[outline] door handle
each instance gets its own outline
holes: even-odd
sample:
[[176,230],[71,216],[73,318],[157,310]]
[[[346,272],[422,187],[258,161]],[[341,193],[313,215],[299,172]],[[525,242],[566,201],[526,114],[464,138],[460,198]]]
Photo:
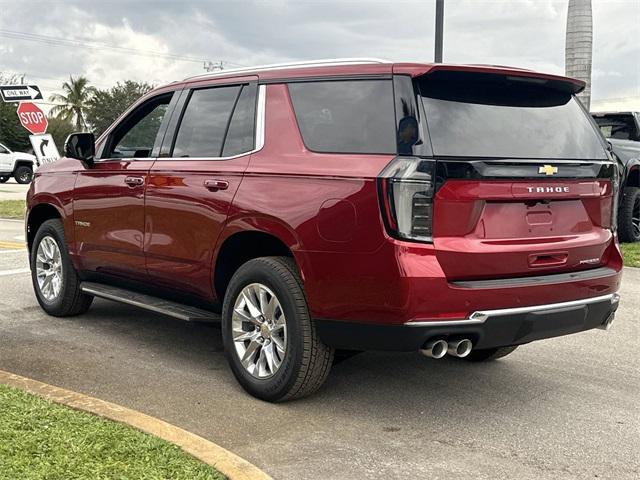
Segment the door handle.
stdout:
[[135,177],[129,176],[125,178],[125,183],[130,186],[139,186],[144,184],[144,178],[142,177]]
[[208,190],[213,191],[226,190],[229,186],[229,182],[225,180],[213,179],[211,180],[205,180],[204,185]]

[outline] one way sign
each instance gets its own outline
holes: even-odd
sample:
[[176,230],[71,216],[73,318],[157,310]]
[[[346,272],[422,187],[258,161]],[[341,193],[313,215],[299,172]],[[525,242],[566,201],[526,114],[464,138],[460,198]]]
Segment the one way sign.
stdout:
[[35,85],[5,85],[0,87],[0,94],[4,102],[13,102],[42,99],[43,97],[39,87]]

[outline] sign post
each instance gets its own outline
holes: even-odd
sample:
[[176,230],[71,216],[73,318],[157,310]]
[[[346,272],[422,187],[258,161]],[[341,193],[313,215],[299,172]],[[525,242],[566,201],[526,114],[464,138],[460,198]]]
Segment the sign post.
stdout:
[[22,125],[25,128],[34,135],[43,134],[45,133],[48,125],[48,121],[43,111],[36,105],[30,102],[21,102],[17,110],[17,114]]
[[35,85],[4,85],[0,87],[0,94],[4,102],[14,102],[43,99],[43,97],[39,87]]

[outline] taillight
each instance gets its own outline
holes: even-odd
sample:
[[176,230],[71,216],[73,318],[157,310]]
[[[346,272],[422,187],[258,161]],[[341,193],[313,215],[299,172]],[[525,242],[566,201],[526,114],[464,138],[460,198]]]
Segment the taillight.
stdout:
[[401,156],[394,159],[379,175],[380,200],[386,227],[390,235],[398,238],[410,240],[428,242],[432,242],[433,208],[433,200],[435,188],[435,160]]
[[612,188],[612,202],[611,209],[610,228],[612,232],[616,232],[617,230],[618,211],[619,191],[620,186],[619,183],[619,179],[618,168],[614,168],[611,180]]

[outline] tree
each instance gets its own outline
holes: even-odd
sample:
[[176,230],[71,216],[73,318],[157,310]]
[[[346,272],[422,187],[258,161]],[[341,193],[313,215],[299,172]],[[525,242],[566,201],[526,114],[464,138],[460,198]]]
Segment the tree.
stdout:
[[152,89],[152,86],[146,83],[127,80],[123,83],[118,82],[114,87],[104,90],[95,90],[93,95],[87,104],[86,117],[87,121],[97,136],[104,132],[126,109],[140,97]]
[[63,155],[64,144],[68,136],[76,130],[73,124],[70,120],[56,117],[49,117],[48,122],[48,127],[47,132],[53,136],[54,142],[58,149],[60,154]]
[[[0,102],[0,142],[13,150],[20,151],[28,151],[32,148],[29,139],[29,133],[24,129],[20,123],[16,112],[18,103],[10,103]],[[20,83],[15,75],[8,76],[0,73],[0,84],[7,85],[12,85]]]
[[51,109],[50,114],[62,120],[75,121],[75,126],[77,130],[86,130],[87,126],[85,119],[85,112],[88,103],[95,91],[95,87],[89,86],[88,81],[85,77],[81,76],[75,80],[71,75],[69,81],[63,83],[62,88],[65,93],[61,94],[55,93],[50,96],[50,101],[62,103]]

